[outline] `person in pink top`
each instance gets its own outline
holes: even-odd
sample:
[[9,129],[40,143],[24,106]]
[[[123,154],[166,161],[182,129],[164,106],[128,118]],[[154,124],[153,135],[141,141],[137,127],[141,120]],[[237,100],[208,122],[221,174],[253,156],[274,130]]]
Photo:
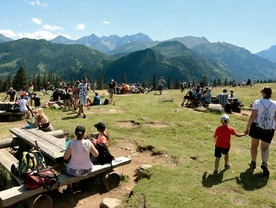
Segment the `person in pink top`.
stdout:
[[[96,148],[98,144],[102,143],[106,145],[107,148],[108,146],[108,140],[109,138],[106,132],[105,131],[106,127],[104,123],[102,122],[100,122],[94,125],[94,126],[97,130],[99,134],[98,134],[97,138],[92,137],[91,139],[90,137],[90,140],[94,145]],[[97,160],[97,158],[93,156],[91,156],[91,161],[95,163]]]
[[105,131],[106,127],[104,123],[100,122],[94,125],[94,127],[98,129],[97,130],[99,133],[98,138],[97,136],[97,140],[96,138],[92,138],[90,139],[91,141],[95,146],[100,143],[104,143],[108,148],[108,140],[109,138],[106,132]]
[[230,140],[232,135],[239,137],[245,136],[247,134],[245,133],[241,134],[237,134],[235,130],[236,129],[234,129],[228,125],[229,121],[229,116],[226,114],[225,114],[221,116],[221,126],[217,127],[213,136],[216,142],[215,145],[215,154],[214,152],[215,160],[215,168],[213,174],[213,175],[217,175],[218,174],[218,170],[220,159],[222,156],[222,154],[226,156],[224,156],[225,165],[225,169],[229,169],[230,168],[229,159],[229,152],[231,145]]
[[97,150],[90,140],[86,139],[83,139],[86,137],[85,132],[85,127],[83,126],[77,126],[75,130],[76,140],[72,140],[68,146],[64,154],[64,159],[66,160],[70,159],[70,160],[66,167],[66,171],[68,175],[76,176],[85,175],[91,173],[93,165],[90,159],[90,153],[95,157],[99,156],[98,155],[98,151]]

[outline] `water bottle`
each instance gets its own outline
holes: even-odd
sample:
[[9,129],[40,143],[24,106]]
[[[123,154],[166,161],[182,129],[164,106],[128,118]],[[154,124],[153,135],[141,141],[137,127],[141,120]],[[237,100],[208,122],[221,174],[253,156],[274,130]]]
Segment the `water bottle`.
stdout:
[[70,141],[70,137],[68,136],[65,140],[66,150],[69,145]]

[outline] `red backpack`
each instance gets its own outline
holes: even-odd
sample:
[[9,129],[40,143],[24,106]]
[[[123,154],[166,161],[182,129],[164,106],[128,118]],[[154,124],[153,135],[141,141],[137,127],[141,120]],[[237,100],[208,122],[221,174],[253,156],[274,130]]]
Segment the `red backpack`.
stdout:
[[58,186],[56,187],[59,187],[59,180],[57,175],[53,169],[43,169],[41,170],[37,170],[26,173],[24,180],[24,186],[29,189],[35,189],[42,186],[42,187],[48,189],[46,190],[50,191],[53,185],[57,183],[58,183]]

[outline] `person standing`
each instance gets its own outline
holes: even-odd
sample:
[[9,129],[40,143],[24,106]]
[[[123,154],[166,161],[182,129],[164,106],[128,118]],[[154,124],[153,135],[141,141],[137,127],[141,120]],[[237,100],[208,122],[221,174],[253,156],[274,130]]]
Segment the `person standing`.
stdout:
[[33,103],[33,96],[34,90],[34,86],[32,82],[32,80],[29,84],[28,89],[27,91],[30,97],[30,98],[29,102],[30,101],[29,103],[31,107]]
[[251,114],[244,133],[248,133],[251,138],[251,162],[249,162],[250,168],[255,169],[256,167],[256,162],[259,144],[260,144],[262,162],[261,167],[263,171],[263,175],[268,176],[270,173],[267,166],[267,162],[269,157],[269,147],[274,135],[275,127],[276,102],[270,99],[272,94],[272,89],[269,87],[264,87],[261,91],[262,98],[254,101]]
[[112,79],[111,79],[108,85],[109,87],[108,91],[109,95],[109,103],[111,104],[113,101],[113,94],[115,93],[116,87],[116,82]]
[[163,89],[163,87],[166,82],[161,76],[160,79],[158,81],[158,89],[160,93],[161,96]]
[[13,87],[10,87],[8,92],[7,92],[5,97],[3,101],[4,103],[9,95],[10,97],[9,102],[16,102],[17,100],[17,94],[16,90],[13,89]]
[[83,114],[83,118],[86,118],[86,116],[84,112],[84,107],[87,103],[88,87],[89,87],[87,82],[87,78],[85,77],[84,77],[82,82],[80,82],[78,86],[79,92],[78,96],[79,98],[79,111],[77,115],[78,116],[82,115],[81,114],[81,113]]
[[70,159],[70,160],[66,167],[66,171],[68,175],[77,176],[84,175],[88,174],[92,172],[93,165],[90,159],[90,153],[95,157],[99,156],[98,155],[98,151],[89,139],[84,139],[86,135],[85,132],[85,127],[83,126],[77,126],[75,130],[76,140],[72,140],[69,144],[64,154],[64,159],[66,160]]
[[241,137],[246,135],[246,133],[242,134],[240,134],[236,133],[235,129],[234,129],[228,125],[229,121],[229,116],[226,114],[225,114],[221,116],[221,126],[217,127],[213,136],[216,142],[215,145],[215,154],[214,152],[215,160],[215,168],[213,174],[213,175],[217,175],[218,173],[219,162],[222,155],[223,153],[224,157],[224,167],[225,169],[229,169],[231,165],[229,163],[229,152],[231,145],[230,141],[231,139],[231,135],[234,135],[238,137]]

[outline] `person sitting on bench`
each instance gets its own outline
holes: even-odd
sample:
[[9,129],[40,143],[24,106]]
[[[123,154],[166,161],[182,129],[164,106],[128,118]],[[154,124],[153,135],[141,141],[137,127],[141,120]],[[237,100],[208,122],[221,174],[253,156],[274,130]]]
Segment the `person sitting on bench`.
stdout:
[[92,171],[93,165],[90,159],[90,153],[95,157],[99,156],[98,155],[98,151],[89,139],[84,139],[86,136],[85,131],[86,133],[85,127],[83,126],[77,126],[75,130],[76,140],[72,140],[69,144],[64,154],[64,159],[66,160],[70,159],[70,160],[66,167],[66,171],[68,175],[77,176],[85,175],[91,173]]
[[232,108],[230,102],[229,104],[228,98],[227,89],[223,89],[223,92],[221,93],[217,96],[218,98],[219,104],[221,104],[223,106],[226,113],[232,113]]

